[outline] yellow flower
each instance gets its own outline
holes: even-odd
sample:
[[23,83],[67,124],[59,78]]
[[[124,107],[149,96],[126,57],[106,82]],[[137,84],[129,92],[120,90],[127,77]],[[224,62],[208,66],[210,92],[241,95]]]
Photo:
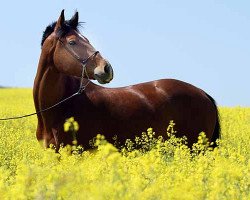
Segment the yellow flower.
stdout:
[[64,124],[64,131],[66,132],[70,132],[68,131],[73,132],[77,132],[79,130],[79,126],[78,122],[74,120],[74,117],[70,117],[72,118],[67,119],[65,123]]

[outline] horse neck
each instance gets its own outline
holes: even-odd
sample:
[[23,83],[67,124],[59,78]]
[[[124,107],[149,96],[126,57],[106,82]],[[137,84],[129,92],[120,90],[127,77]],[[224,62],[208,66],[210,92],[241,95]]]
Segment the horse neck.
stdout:
[[42,52],[39,62],[36,77],[34,82],[33,93],[34,100],[35,106],[37,111],[48,107],[53,105],[61,100],[65,97],[67,97],[71,91],[77,91],[77,86],[79,81],[75,79],[65,75],[58,72],[53,65],[53,62],[49,62],[48,55],[47,55]]

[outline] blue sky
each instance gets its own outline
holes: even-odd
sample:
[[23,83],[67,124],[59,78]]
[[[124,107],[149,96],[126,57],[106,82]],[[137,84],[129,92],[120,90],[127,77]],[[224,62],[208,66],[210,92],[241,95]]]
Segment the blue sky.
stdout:
[[0,12],[1,23],[0,40],[0,56],[1,60],[0,69],[0,85],[18,87],[32,87],[41,50],[40,45],[42,34],[46,26],[53,21],[57,20],[62,9],[65,9],[66,18],[70,18],[75,10],[79,10],[80,20],[85,22],[82,32],[112,65],[114,69],[114,80],[107,87],[125,86],[142,82],[164,78],[174,78],[188,82],[204,90],[216,99],[220,106],[250,106],[250,1],[217,0],[201,1],[185,0],[175,1],[161,0],[135,1],[131,0],[123,1],[107,0],[103,1],[99,0],[93,1],[67,0],[19,1],[9,0],[1,3]]

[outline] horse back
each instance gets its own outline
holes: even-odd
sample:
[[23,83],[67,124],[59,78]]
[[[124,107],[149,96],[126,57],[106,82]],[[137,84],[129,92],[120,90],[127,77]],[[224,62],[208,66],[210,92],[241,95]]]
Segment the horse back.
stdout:
[[114,133],[123,137],[130,138],[137,134],[139,135],[140,133],[150,127],[154,128],[158,135],[166,134],[167,127],[170,120],[174,120],[176,124],[175,130],[177,131],[177,136],[187,135],[190,143],[196,142],[199,133],[203,131],[207,134],[208,138],[211,140],[214,128],[211,124],[215,124],[216,118],[216,111],[213,102],[209,99],[204,91],[190,84],[178,80],[170,79],[162,79],[156,81],[148,82],[130,86],[118,88],[100,88],[89,96],[90,100],[97,109],[98,111],[102,111],[101,113],[95,112],[95,119],[99,117],[100,120],[99,129],[104,131],[105,135],[110,136]]

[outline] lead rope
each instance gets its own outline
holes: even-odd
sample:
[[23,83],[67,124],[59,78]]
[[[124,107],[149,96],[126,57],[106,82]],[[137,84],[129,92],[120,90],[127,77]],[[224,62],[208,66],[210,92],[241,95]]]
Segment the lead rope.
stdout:
[[74,97],[75,96],[79,95],[80,93],[77,92],[72,95],[53,105],[51,106],[33,113],[20,116],[12,117],[4,118],[0,118],[0,121],[12,120],[17,119],[28,117],[33,115],[37,115],[38,114],[49,110],[56,107],[66,101]]
[[[90,83],[90,79],[87,72],[86,66],[87,62],[92,56],[95,56],[100,52],[98,51],[95,52],[84,60],[82,62],[79,57],[78,55],[72,54],[72,52],[67,48],[63,45],[74,57],[75,58],[81,63],[83,67],[81,77],[80,86],[78,91],[70,96],[49,107],[46,108],[33,113],[28,114],[20,116],[11,117],[5,118],[0,118],[0,121],[4,121],[18,119],[25,118],[31,116],[36,115],[54,108],[74,97],[80,95],[86,88],[89,84]],[[87,77],[87,81],[88,80],[86,84],[84,84],[84,73]],[[60,42],[62,41],[60,40],[59,40]]]
[[17,119],[25,118],[31,116],[36,115],[49,110],[54,108],[65,102],[74,97],[81,94],[86,88],[90,81],[89,78],[87,84],[83,85],[81,79],[81,85],[78,91],[70,96],[49,107],[46,108],[33,113],[20,116],[12,117],[4,118],[0,118],[0,121],[12,120]]

